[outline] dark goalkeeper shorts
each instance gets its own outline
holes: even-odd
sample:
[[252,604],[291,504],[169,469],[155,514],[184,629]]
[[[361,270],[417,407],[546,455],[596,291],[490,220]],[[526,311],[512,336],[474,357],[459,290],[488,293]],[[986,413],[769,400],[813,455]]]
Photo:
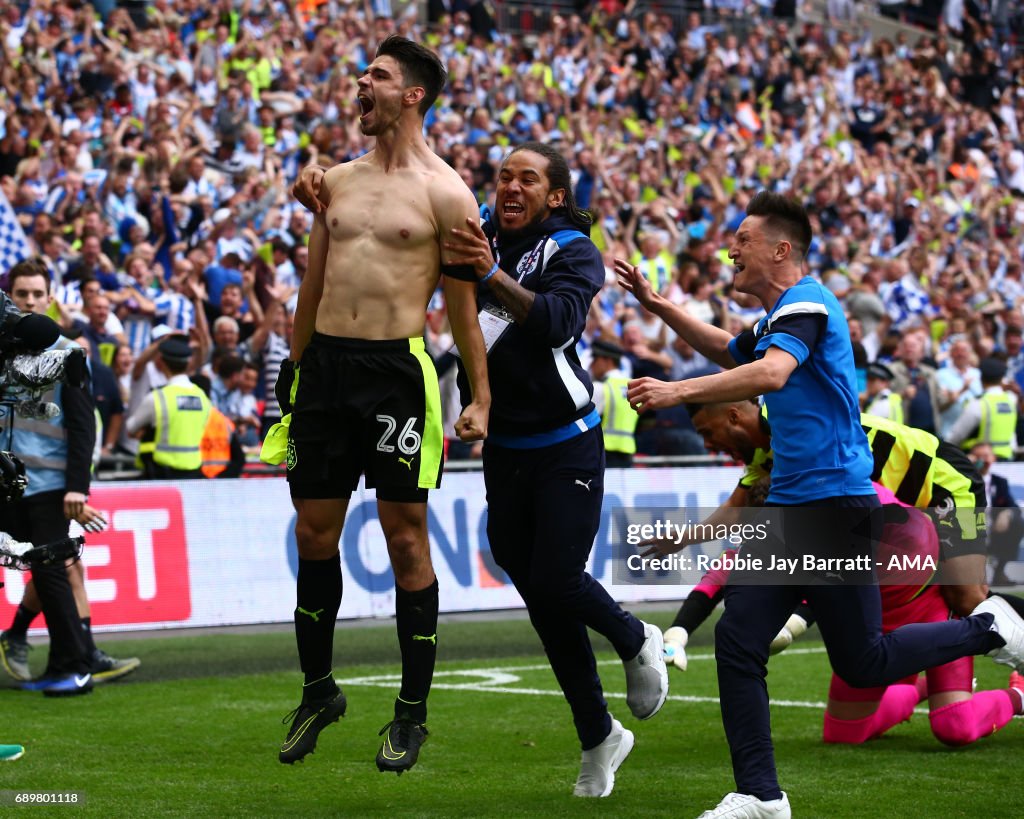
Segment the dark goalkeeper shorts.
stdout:
[[357,486],[361,474],[365,474],[367,487],[376,488],[378,500],[425,503],[428,489],[439,487],[442,468],[443,438],[440,396],[434,364],[424,349],[423,338],[379,341],[331,337],[315,332],[301,359],[287,450],[287,476],[292,498],[313,499],[347,498]]

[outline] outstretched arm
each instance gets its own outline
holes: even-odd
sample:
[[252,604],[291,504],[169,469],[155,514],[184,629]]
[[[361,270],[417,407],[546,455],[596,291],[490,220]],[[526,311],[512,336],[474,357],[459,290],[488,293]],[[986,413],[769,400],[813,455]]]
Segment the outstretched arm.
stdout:
[[765,353],[764,357],[721,373],[674,382],[659,381],[652,378],[641,378],[630,382],[627,397],[631,406],[645,410],[666,408],[689,402],[711,403],[744,400],[781,389],[798,365],[798,360],[778,347],[770,347]]
[[654,292],[649,282],[638,267],[624,260],[615,259],[615,268],[621,287],[635,296],[642,306],[659,317],[698,352],[726,369],[731,369],[737,364],[727,348],[732,337],[728,332],[696,318],[683,309]]

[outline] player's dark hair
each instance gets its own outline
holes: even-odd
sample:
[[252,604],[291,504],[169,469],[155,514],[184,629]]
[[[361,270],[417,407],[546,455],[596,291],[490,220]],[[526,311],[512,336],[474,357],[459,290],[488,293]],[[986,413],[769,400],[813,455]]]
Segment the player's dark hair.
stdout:
[[395,59],[401,69],[405,87],[419,86],[424,88],[425,94],[418,107],[419,113],[424,116],[434,103],[447,82],[447,72],[437,55],[426,47],[399,35],[391,35],[381,42],[376,52],[376,57],[389,56]]
[[763,216],[766,231],[779,235],[789,241],[797,258],[794,261],[801,262],[805,257],[812,239],[812,228],[805,208],[797,201],[763,189],[751,199],[746,208],[747,216]]
[[560,209],[564,209],[566,215],[573,224],[589,235],[589,229],[593,222],[593,218],[588,211],[580,208],[576,202],[573,190],[571,175],[567,161],[559,150],[550,145],[538,142],[527,142],[518,146],[511,151],[505,161],[517,152],[527,150],[538,154],[548,160],[548,165],[546,173],[550,189],[563,189],[565,193]]
[[759,402],[757,398],[752,398],[741,401],[737,401],[709,402],[705,403],[695,402],[685,404],[685,408],[691,420],[696,417],[696,415],[705,410],[713,410],[730,406],[736,404],[750,403],[759,407]]
[[15,280],[20,277],[27,277],[42,276],[49,286],[51,278],[48,268],[41,258],[37,257],[33,257],[19,262],[12,266],[8,274],[8,292],[13,291]]

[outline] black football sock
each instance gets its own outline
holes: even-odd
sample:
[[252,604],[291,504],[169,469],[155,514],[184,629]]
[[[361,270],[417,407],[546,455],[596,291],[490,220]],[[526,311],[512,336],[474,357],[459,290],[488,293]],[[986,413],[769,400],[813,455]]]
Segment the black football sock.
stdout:
[[801,602],[794,611],[793,614],[800,616],[805,621],[808,628],[815,624],[816,620],[814,613],[806,603]]
[[395,716],[409,718],[419,723],[426,722],[426,701],[430,689],[436,658],[438,607],[438,584],[436,578],[430,586],[414,592],[407,591],[396,585],[396,623],[402,659],[402,682],[399,696],[395,703]]
[[302,703],[319,702],[332,699],[339,690],[332,671],[320,678],[312,681],[304,681]]
[[342,579],[339,553],[325,560],[304,560],[300,556],[297,579],[297,604],[294,614],[295,630],[301,668],[304,675],[304,700],[321,699],[334,693],[336,686],[331,675],[335,624],[342,597]]
[[682,627],[690,636],[706,621],[723,595],[720,589],[712,598],[702,591],[694,590],[688,596],[680,608],[673,622],[671,627]]
[[41,612],[29,610],[22,602],[17,609],[11,625],[8,631],[9,635],[19,641],[24,641],[27,637],[27,631],[33,621]]
[[86,645],[87,653],[90,659],[97,649],[93,636],[91,628],[91,616],[89,617],[81,618],[83,633],[83,639]]

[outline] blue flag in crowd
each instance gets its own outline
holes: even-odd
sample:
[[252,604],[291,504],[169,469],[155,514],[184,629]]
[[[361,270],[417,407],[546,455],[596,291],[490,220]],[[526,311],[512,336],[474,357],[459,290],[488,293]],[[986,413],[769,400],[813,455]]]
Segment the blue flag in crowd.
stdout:
[[0,191],[0,273],[5,274],[14,265],[31,255],[31,247],[11,205],[2,191]]

